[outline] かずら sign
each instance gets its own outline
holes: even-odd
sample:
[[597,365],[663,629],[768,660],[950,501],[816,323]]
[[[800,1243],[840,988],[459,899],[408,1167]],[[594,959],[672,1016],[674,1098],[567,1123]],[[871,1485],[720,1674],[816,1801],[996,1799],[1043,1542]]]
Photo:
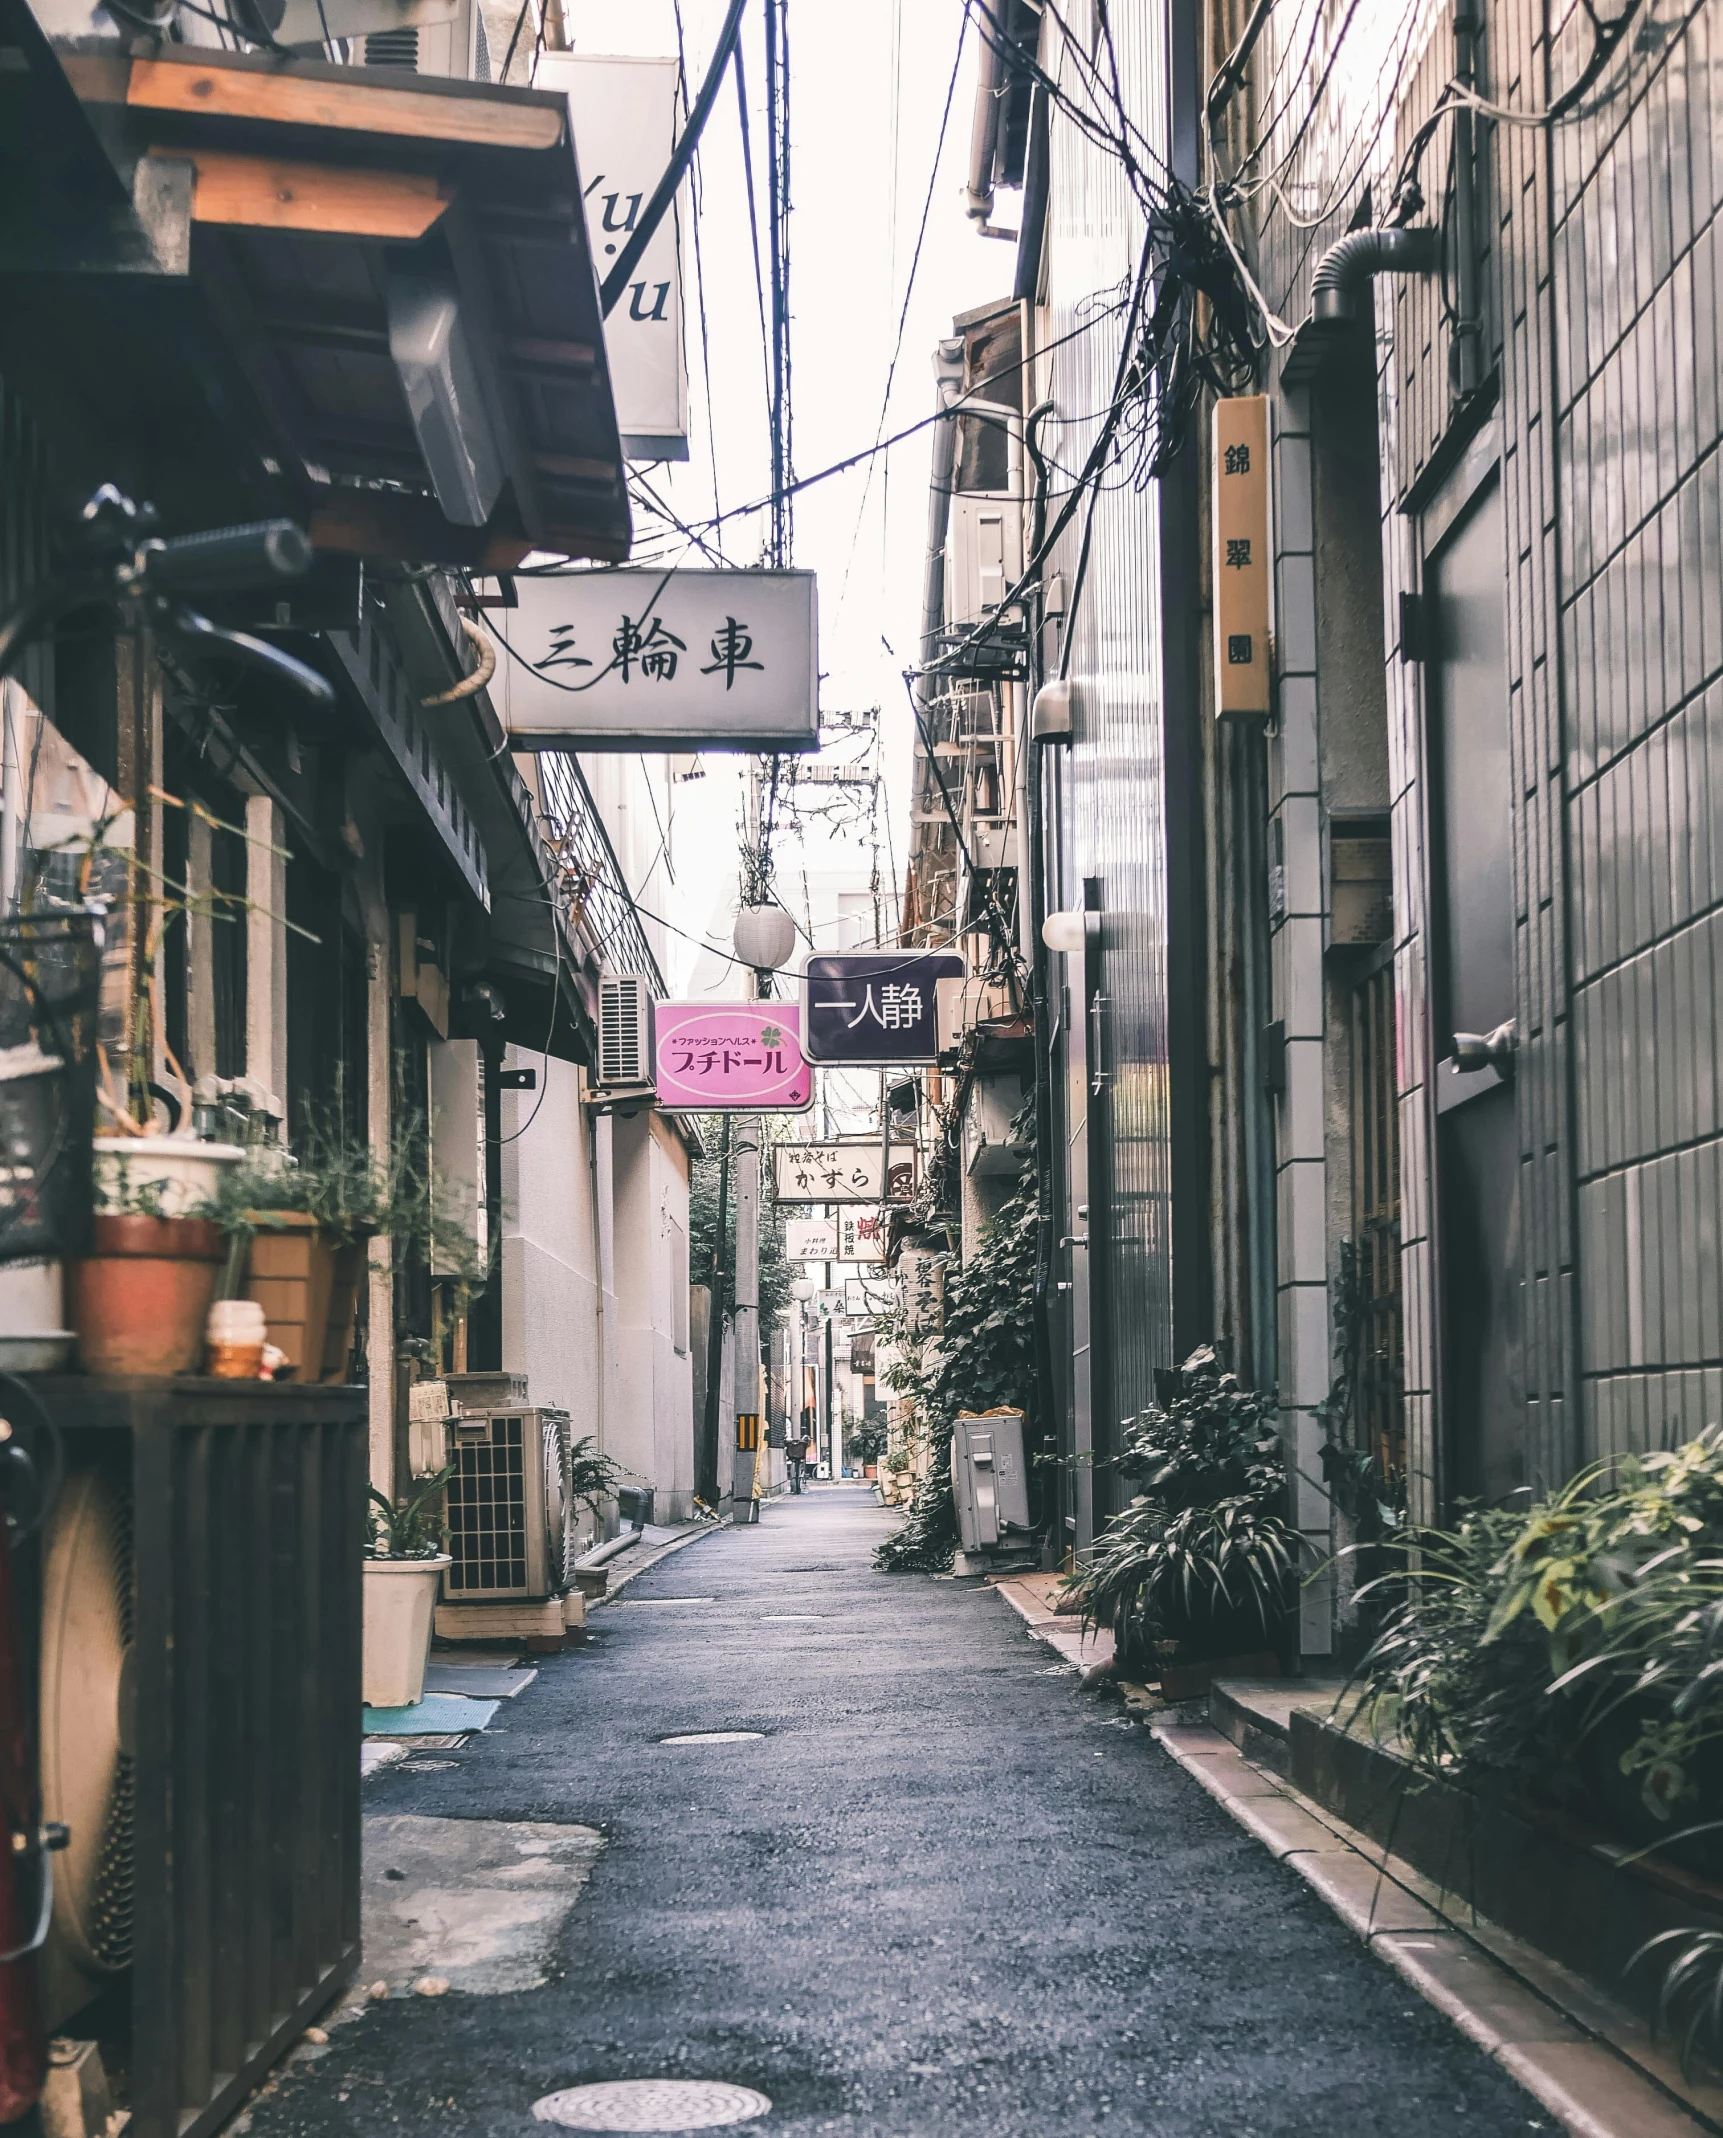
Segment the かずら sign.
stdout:
[[800,1046],[800,1006],[773,1002],[717,1003],[664,1002],[655,1011],[655,1087],[660,1105],[673,1111],[804,1111],[813,1103],[813,1075]]
[[518,607],[486,612],[508,655],[490,684],[491,699],[516,749],[807,750],[818,744],[817,608],[814,574],[802,571],[663,570],[628,568],[576,570],[561,576],[517,578]]
[[939,1052],[935,983],[964,977],[964,955],[955,951],[921,952],[890,950],[809,957],[803,975],[804,1030],[809,1059],[826,1065],[869,1066],[934,1062]]
[[914,1153],[910,1149],[894,1150],[887,1194],[881,1143],[862,1144],[780,1144],[773,1150],[776,1199],[782,1203],[873,1203],[908,1200],[915,1191],[917,1171]]

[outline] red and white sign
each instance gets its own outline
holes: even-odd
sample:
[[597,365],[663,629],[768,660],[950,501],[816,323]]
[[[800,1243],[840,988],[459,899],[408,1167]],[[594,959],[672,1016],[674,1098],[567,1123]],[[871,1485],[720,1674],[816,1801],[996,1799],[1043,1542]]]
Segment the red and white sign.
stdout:
[[663,1002],[655,1007],[656,1089],[659,1104],[669,1111],[796,1112],[808,1110],[813,1103],[813,1071],[802,1052],[799,1004],[766,1001],[753,1003]]

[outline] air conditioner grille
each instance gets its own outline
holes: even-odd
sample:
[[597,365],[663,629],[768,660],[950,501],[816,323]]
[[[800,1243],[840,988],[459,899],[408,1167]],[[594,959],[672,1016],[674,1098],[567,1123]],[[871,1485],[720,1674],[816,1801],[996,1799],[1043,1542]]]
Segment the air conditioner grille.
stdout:
[[608,1088],[649,1084],[653,1080],[650,1053],[650,990],[644,974],[603,975],[600,986],[599,1083]]
[[450,1594],[465,1590],[524,1590],[528,1583],[524,1465],[526,1420],[518,1415],[493,1418],[485,1440],[461,1436],[454,1455],[455,1476],[450,1481],[448,1501],[451,1564],[445,1576]]

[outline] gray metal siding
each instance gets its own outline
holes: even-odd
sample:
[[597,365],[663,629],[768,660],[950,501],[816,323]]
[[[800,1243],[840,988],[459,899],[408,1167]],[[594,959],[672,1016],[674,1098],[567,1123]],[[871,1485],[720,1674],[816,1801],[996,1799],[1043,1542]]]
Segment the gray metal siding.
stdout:
[[[1169,1108],[1169,937],[1160,546],[1155,499],[1113,471],[1094,509],[1090,553],[1070,664],[1078,705],[1068,792],[1068,877],[1101,879],[1107,1066],[1111,1079],[1111,1286],[1097,1311],[1110,1321],[1111,1398],[1116,1415],[1126,1416],[1151,1400],[1154,1370],[1173,1360],[1172,1149]],[[1047,343],[1072,335],[1135,274],[1142,220],[1118,161],[1055,115],[1050,163]],[[1111,398],[1120,345],[1119,323],[1107,318],[1053,350],[1043,387],[1066,419],[1048,424],[1047,444],[1063,468],[1080,466]],[[1166,18],[1161,6],[1137,4],[1113,11],[1127,105],[1159,152],[1167,154]],[[1080,513],[1052,566],[1074,580],[1082,529]]]

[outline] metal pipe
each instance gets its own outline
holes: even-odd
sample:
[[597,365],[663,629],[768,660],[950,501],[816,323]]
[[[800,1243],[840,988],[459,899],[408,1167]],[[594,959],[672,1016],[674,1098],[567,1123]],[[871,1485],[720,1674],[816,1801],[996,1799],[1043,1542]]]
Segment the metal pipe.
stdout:
[[1367,229],[1349,232],[1325,253],[1313,273],[1311,288],[1311,315],[1318,324],[1348,325],[1356,318],[1358,298],[1367,282],[1381,273],[1420,273],[1433,271],[1438,263],[1438,233],[1431,227]]
[[965,206],[969,218],[985,225],[991,217],[994,201],[992,177],[997,137],[999,98],[1000,54],[994,41],[983,34],[978,69]]
[[951,412],[961,393],[964,351],[962,338],[949,338],[937,344],[935,363],[937,392],[943,420],[935,424],[930,490],[920,662],[925,666],[938,655],[938,637],[944,626],[944,554],[949,524],[956,455],[957,427]]

